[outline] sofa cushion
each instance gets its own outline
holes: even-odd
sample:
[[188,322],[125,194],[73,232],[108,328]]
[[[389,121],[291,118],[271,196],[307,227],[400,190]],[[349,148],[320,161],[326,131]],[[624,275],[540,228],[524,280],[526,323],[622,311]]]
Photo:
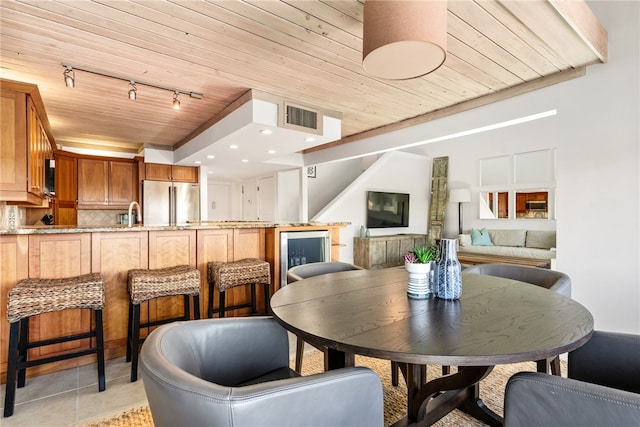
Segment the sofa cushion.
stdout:
[[472,229],[471,232],[472,245],[477,246],[493,246],[493,243],[486,228],[481,229],[483,230]]
[[471,246],[472,244],[471,234],[460,234],[458,239],[459,241],[459,246],[462,247]]
[[509,230],[505,229],[503,230],[489,230],[489,234],[494,245],[497,246],[520,247],[524,247],[527,233],[527,231],[523,229]]
[[526,242],[525,246],[531,248],[551,249],[556,247],[556,231],[548,231],[528,230],[526,234]]

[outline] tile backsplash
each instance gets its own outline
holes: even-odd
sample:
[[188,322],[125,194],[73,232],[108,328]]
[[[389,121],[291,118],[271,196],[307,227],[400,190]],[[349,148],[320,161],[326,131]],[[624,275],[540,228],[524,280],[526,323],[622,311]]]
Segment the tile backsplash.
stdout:
[[77,210],[78,226],[112,225],[119,224],[119,215],[128,213],[128,210]]
[[9,229],[14,229],[25,225],[25,209],[14,205],[9,205],[5,202],[0,202],[0,228]]

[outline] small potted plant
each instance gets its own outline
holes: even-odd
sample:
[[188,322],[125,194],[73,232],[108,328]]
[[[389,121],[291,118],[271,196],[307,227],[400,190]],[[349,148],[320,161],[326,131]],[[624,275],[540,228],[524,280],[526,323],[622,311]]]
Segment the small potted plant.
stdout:
[[410,298],[419,299],[427,298],[431,292],[431,279],[434,262],[437,258],[438,250],[436,246],[431,247],[424,245],[415,248],[404,255],[405,268],[409,274],[407,293]]

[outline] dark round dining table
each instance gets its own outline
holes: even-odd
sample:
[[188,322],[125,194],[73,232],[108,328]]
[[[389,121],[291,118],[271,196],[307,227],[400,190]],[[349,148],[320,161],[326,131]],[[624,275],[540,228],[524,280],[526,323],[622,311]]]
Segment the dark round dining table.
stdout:
[[[374,270],[355,270],[312,277],[284,286],[273,295],[270,305],[273,315],[281,325],[304,340],[327,348],[330,370],[354,365],[356,354],[397,362],[405,378],[408,390],[407,417],[396,425],[424,424],[430,425],[457,407],[490,425],[502,425],[502,418],[485,406],[479,396],[479,382],[490,373],[494,365],[543,360],[577,349],[589,339],[593,331],[593,318],[589,311],[576,301],[535,285],[508,279],[463,272],[462,293],[460,300],[445,300],[432,296],[423,300],[409,299],[406,294],[408,275],[403,267]],[[458,366],[457,372],[427,382],[425,367],[429,365]]]

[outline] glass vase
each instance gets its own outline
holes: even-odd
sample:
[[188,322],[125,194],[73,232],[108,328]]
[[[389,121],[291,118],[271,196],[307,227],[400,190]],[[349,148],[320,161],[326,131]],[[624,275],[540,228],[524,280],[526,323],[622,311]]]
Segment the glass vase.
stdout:
[[449,300],[455,300],[460,298],[462,290],[461,265],[457,258],[457,243],[456,239],[441,239],[439,257],[436,263],[435,273],[436,295],[439,298]]

